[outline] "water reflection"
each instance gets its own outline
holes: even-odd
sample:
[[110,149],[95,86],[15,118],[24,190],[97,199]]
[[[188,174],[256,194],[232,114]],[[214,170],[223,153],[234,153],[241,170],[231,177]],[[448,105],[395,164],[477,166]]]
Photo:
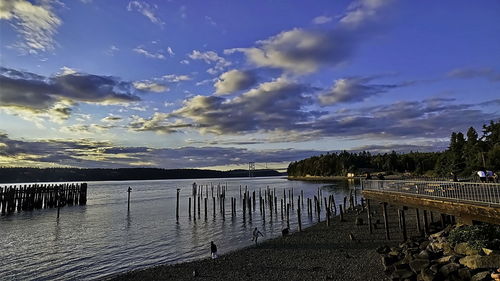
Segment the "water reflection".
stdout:
[[[349,194],[349,181],[329,184],[289,181],[278,178],[260,178],[256,179],[227,179],[228,186],[225,203],[225,217],[221,216],[219,200],[213,201],[209,189],[205,187],[203,197],[208,194],[206,218],[204,197],[200,205],[196,202],[196,215],[188,211],[188,198],[192,196],[191,191],[192,180],[155,181],[99,182],[89,183],[87,206],[62,207],[60,220],[56,220],[56,210],[43,210],[31,213],[23,212],[0,218],[0,245],[10,245],[0,252],[0,261],[11,260],[10,264],[0,264],[0,280],[35,280],[39,278],[50,280],[83,279],[97,279],[116,272],[137,269],[157,264],[192,260],[208,256],[209,243],[213,240],[219,247],[221,253],[252,245],[251,232],[257,226],[265,235],[264,240],[277,236],[286,225],[285,206],[288,201],[283,201],[284,207],[278,206],[286,195],[287,200],[294,188],[294,209],[290,209],[290,227],[293,232],[297,227],[297,197],[303,190],[305,203],[301,203],[303,228],[316,222],[317,214],[307,213],[307,199],[319,194],[325,197],[332,193],[338,203]],[[271,215],[269,207],[265,207],[265,219],[260,211],[259,192],[264,199],[267,186],[277,195],[276,205]],[[255,190],[256,204],[251,203],[251,212],[247,209],[244,217],[242,211],[243,200],[238,186],[252,194]],[[176,192],[177,187],[187,187],[180,190],[179,221],[176,220]],[[132,186],[130,209],[128,209],[126,188]],[[198,184],[209,185],[212,181],[217,187],[217,180],[197,180]],[[234,217],[231,211],[231,198],[235,198],[236,210]],[[41,278],[40,271],[47,272]]]

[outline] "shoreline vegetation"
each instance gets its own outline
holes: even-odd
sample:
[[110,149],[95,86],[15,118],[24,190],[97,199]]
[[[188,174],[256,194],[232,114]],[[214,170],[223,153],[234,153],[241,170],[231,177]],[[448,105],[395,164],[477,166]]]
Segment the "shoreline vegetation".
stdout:
[[287,170],[289,179],[315,180],[315,178],[321,180],[330,180],[337,176],[356,175],[363,175],[369,173],[373,175],[382,172],[386,176],[396,174],[407,174],[432,178],[451,178],[456,177],[467,180],[475,180],[477,176],[476,171],[487,170],[500,174],[500,121],[492,122],[484,125],[481,135],[471,126],[465,134],[461,132],[451,134],[448,148],[440,152],[421,152],[397,153],[397,152],[373,154],[368,151],[352,152],[343,151],[323,154],[290,163]]
[[[190,179],[213,178],[226,178],[249,177],[249,170],[235,170],[223,171],[203,169],[170,169],[148,168],[128,168],[106,169],[91,169],[69,168],[0,168],[0,183],[16,183],[39,182],[58,182],[81,181],[110,181],[133,180],[151,180],[174,179]],[[252,172],[254,177],[282,176],[283,174],[277,171],[269,169],[257,169]]]
[[[209,258],[210,248],[207,240],[207,258],[189,262],[161,265],[141,270],[132,271],[108,277],[104,280],[256,280],[388,280],[377,249],[383,246],[397,246],[402,240],[397,219],[397,208],[393,206],[388,207],[390,219],[389,227],[393,239],[389,241],[385,240],[385,230],[381,224],[370,236],[366,222],[361,225],[355,224],[366,217],[366,208],[363,212],[358,205],[355,210],[347,210],[342,223],[339,216],[334,217],[328,227],[324,221],[305,229],[301,232],[296,231],[285,237],[278,237],[264,241],[256,246],[252,246],[220,255],[218,259],[213,260]],[[418,232],[412,219],[408,217],[408,234],[417,236]],[[376,210],[372,220],[383,221],[382,211]]]

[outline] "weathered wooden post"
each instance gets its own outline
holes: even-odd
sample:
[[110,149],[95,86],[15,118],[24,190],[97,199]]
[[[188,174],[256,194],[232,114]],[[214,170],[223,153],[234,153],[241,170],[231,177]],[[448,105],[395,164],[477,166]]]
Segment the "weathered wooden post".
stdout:
[[128,210],[130,210],[130,196],[132,189],[129,185],[127,192],[128,192]]
[[414,209],[416,210],[416,219],[417,229],[420,235],[422,236],[423,232],[422,231],[420,219],[420,215],[419,210],[418,208]]
[[424,227],[424,234],[425,236],[429,235],[429,227],[427,215],[427,210],[423,210]]
[[384,223],[386,234],[386,239],[389,240],[390,240],[389,227],[387,211],[387,204],[388,203],[384,202],[382,204],[383,209]]
[[281,213],[281,219],[282,221],[284,217],[283,212],[283,199],[280,199]]
[[216,200],[214,196],[212,196],[213,202],[213,216],[215,219],[216,215]]
[[188,204],[188,208],[189,218],[191,218],[191,197],[188,198],[189,203]]
[[290,205],[288,202],[286,205],[286,212],[287,226],[288,230],[290,227],[289,217],[290,209]]
[[321,207],[320,205],[322,201],[319,197],[316,201],[317,205],[317,215],[318,223],[319,223],[321,219],[320,215],[321,211]]
[[204,209],[205,213],[204,211],[205,216],[205,220],[207,220],[208,216],[207,203],[208,198],[206,196],[204,199]]
[[340,204],[339,205],[340,221],[342,222],[346,221],[344,219],[343,213],[344,214],[343,206],[344,205]]
[[371,211],[370,200],[368,199],[366,199],[367,211],[368,219],[369,231],[371,235],[373,233],[372,226],[372,218]]
[[178,223],[179,219],[179,202],[180,194],[180,190],[181,189],[177,188],[176,205],[176,220]]
[[[57,212],[57,219],[59,219],[60,215],[60,195],[59,188],[60,187],[56,186],[56,195],[57,209],[58,207]],[[129,188],[130,190],[130,187]]]
[[198,218],[200,218],[201,206],[200,207],[201,203],[200,200],[201,202],[201,198],[202,197],[198,196]]
[[405,210],[407,210],[407,207],[403,207],[401,211],[402,230],[403,237],[403,241],[407,241],[407,234],[406,223],[405,214]]
[[297,207],[297,211],[298,227],[300,233],[302,231],[301,218],[301,212],[300,197],[298,199]]

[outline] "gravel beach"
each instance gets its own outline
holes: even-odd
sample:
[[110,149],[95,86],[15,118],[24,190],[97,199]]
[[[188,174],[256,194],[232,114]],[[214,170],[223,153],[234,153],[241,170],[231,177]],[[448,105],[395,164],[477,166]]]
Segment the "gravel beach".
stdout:
[[[112,276],[108,280],[388,280],[381,262],[381,257],[375,250],[382,245],[398,245],[402,240],[402,235],[398,226],[397,208],[392,206],[388,207],[390,222],[391,241],[386,241],[383,226],[382,207],[372,201],[373,222],[380,220],[377,228],[371,236],[368,230],[366,210],[357,215],[359,211],[351,210],[346,213],[342,223],[339,217],[333,218],[329,228],[324,221],[300,232],[293,232],[289,236],[272,239],[263,242],[256,246],[249,247],[225,254],[214,260],[209,258],[209,241],[207,241],[207,259],[171,265],[161,265],[143,270],[133,271],[120,275]],[[409,211],[407,215],[407,225],[409,235],[417,235],[414,211]],[[356,216],[364,220],[363,225],[355,225]],[[350,235],[354,236],[352,241]]]

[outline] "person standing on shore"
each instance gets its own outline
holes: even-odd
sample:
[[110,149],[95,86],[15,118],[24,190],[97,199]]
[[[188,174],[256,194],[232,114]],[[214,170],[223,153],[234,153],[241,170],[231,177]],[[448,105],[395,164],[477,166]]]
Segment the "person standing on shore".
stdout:
[[257,242],[259,235],[263,237],[264,235],[259,231],[257,227],[256,226],[253,232],[252,242],[253,241],[255,241],[256,246],[257,244]]
[[217,246],[213,243],[215,242],[211,241],[211,255],[212,259],[216,259],[218,257],[217,254]]

